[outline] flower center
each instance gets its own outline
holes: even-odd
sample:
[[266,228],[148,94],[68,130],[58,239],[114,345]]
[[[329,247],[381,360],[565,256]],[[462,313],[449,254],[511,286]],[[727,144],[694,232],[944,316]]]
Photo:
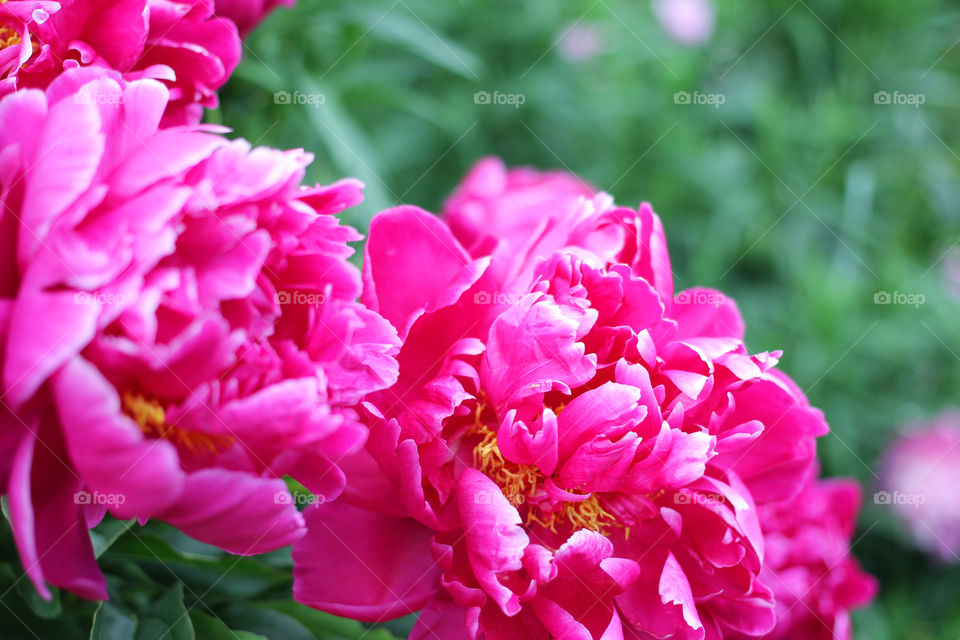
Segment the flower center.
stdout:
[[500,452],[497,443],[497,433],[484,425],[478,425],[477,433],[482,437],[474,450],[474,463],[477,469],[492,479],[501,489],[506,497],[513,505],[518,507],[524,503],[526,498],[535,494],[537,487],[543,480],[544,476],[536,466],[528,465],[521,465],[505,459]]
[[[473,452],[474,466],[497,484],[509,502],[522,512],[526,509],[525,522],[527,526],[536,523],[556,533],[558,524],[568,523],[574,530],[589,529],[607,536],[611,527],[622,526],[615,517],[603,508],[595,494],[580,501],[563,502],[555,508],[543,496],[541,488],[546,478],[537,466],[518,464],[504,458],[497,445],[497,432],[486,425],[480,418],[486,407],[483,403],[478,403],[472,433],[478,435],[480,439]],[[535,497],[539,499],[531,501]]]
[[203,452],[218,453],[228,448],[235,441],[230,437],[221,435],[201,433],[180,428],[167,422],[164,409],[158,400],[146,398],[143,394],[126,391],[122,394],[122,405],[123,413],[135,421],[145,435],[152,438],[162,438],[170,441],[179,447],[183,447],[193,453]]
[[0,24],[0,51],[10,46],[16,45],[21,43],[21,36],[16,30]]

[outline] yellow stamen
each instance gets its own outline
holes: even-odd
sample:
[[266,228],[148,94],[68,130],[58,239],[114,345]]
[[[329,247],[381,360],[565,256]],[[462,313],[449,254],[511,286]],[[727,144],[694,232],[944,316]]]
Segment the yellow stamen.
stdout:
[[10,46],[20,44],[22,41],[20,34],[15,30],[9,27],[0,25],[0,50],[4,49]]
[[476,468],[492,479],[502,490],[507,499],[515,506],[520,506],[526,498],[535,493],[538,485],[543,479],[543,475],[537,467],[529,465],[520,465],[504,459],[498,448],[496,432],[481,425],[479,431],[482,439],[474,449],[474,463]]
[[124,414],[134,420],[146,436],[153,438],[160,438],[168,440],[178,446],[183,447],[193,453],[202,452],[217,453],[226,449],[234,442],[233,438],[221,435],[202,433],[179,428],[167,422],[164,409],[157,399],[148,399],[141,394],[125,391],[122,395],[122,406]]
[[611,526],[622,526],[613,515],[602,507],[596,495],[592,495],[581,501],[563,502],[559,509],[551,510],[548,503],[536,504],[530,502],[530,498],[538,494],[546,478],[537,466],[517,464],[504,458],[497,445],[497,433],[482,422],[481,415],[486,406],[478,402],[472,432],[480,436],[480,442],[474,447],[473,455],[475,467],[490,478],[498,485],[509,502],[519,508],[526,503],[527,510],[525,522],[528,526],[535,523],[545,527],[556,533],[558,523],[568,523],[576,530],[586,528],[608,536]]

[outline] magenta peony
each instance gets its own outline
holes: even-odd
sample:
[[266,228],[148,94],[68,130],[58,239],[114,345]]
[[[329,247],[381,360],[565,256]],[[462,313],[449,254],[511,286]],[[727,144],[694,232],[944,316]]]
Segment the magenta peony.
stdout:
[[611,199],[565,173],[507,169],[496,159],[486,159],[473,169],[444,208],[448,224],[412,206],[380,213],[372,223],[365,256],[363,301],[396,326],[402,340],[397,384],[366,396],[363,408],[372,433],[364,450],[344,461],[349,486],[337,503],[312,506],[306,513],[308,533],[294,545],[296,599],[328,612],[375,622],[423,608],[412,638],[689,638],[764,637],[777,625],[777,587],[764,578],[764,537],[757,507],[795,499],[815,474],[815,438],[828,430],[822,416],[775,366],[779,353],[749,354],[743,344],[743,323],[733,302],[714,290],[694,289],[675,294],[662,223],[646,203],[636,210],[612,206]]
[[907,425],[903,434],[890,444],[881,462],[881,490],[873,496],[876,503],[893,509],[896,517],[907,529],[918,545],[946,563],[960,562],[960,503],[956,498],[956,489],[960,475],[960,411],[948,408],[931,420]]
[[849,640],[851,636],[850,609],[866,605],[877,591],[876,580],[862,571],[849,551],[861,497],[860,487],[853,481],[832,479],[808,484],[800,494],[790,500],[760,507],[760,518],[765,540],[765,559],[762,577],[775,593],[777,612],[777,627],[766,637],[770,640],[791,640],[799,638],[814,640]]
[[300,187],[309,153],[250,147],[244,140],[230,141],[208,128],[157,128],[168,103],[168,89],[152,79],[127,83],[115,72],[80,67],[58,76],[46,90],[21,90],[0,100],[0,385],[0,482],[7,497],[15,540],[26,572],[45,596],[45,580],[88,598],[105,598],[107,587],[94,559],[86,527],[107,509],[118,518],[158,518],[198,539],[239,554],[263,552],[290,543],[303,533],[303,522],[280,476],[290,474],[323,500],[337,496],[345,480],[335,461],[362,446],[366,433],[353,408],[362,395],[396,382],[397,333],[380,317],[355,302],[361,284],[347,244],[360,236],[331,215],[362,200],[361,185],[353,179],[319,187]]
[[21,88],[44,88],[64,70],[82,66],[97,66],[118,70],[128,80],[151,78],[163,81],[171,89],[164,124],[199,123],[203,107],[217,107],[216,90],[226,82],[240,58],[241,43],[236,28],[229,20],[213,17],[213,0],[192,3],[181,0],[67,0],[60,2],[25,0],[8,0],[0,4],[0,96]]
[[297,0],[215,0],[217,15],[228,18],[234,22],[239,30],[241,35],[244,36],[261,22],[271,11],[279,6],[293,7]]

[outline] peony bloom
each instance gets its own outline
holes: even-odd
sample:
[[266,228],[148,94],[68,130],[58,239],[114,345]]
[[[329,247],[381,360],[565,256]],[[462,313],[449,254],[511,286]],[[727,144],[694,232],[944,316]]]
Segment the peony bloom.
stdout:
[[654,14],[662,27],[671,38],[680,44],[690,46],[700,45],[708,41],[714,32],[716,20],[716,12],[712,0],[653,0],[653,6]]
[[777,627],[767,638],[771,640],[791,640],[797,638],[813,640],[848,640],[851,636],[850,609],[865,605],[874,597],[877,587],[875,579],[861,571],[858,562],[850,555],[850,543],[861,498],[860,488],[854,481],[832,479],[808,484],[801,493],[791,500],[760,507],[760,518],[765,540],[765,560],[762,578],[775,592],[777,611]]
[[48,596],[45,580],[88,598],[106,598],[106,584],[97,567],[86,528],[108,509],[118,518],[155,518],[171,523],[193,537],[237,554],[258,553],[288,544],[303,534],[303,521],[280,477],[288,473],[324,500],[337,496],[344,483],[336,460],[362,446],[366,433],[352,408],[363,394],[391,385],[396,379],[397,334],[383,319],[355,302],[361,284],[346,243],[360,237],[332,215],[361,201],[361,184],[351,179],[315,188],[299,186],[311,156],[300,150],[280,151],[228,140],[208,128],[158,128],[170,91],[153,79],[127,83],[115,72],[83,67],[63,73],[45,91],[22,90],[0,99],[0,384],[0,482],[8,500],[14,537],[25,569],[41,593]]
[[931,420],[908,425],[903,434],[890,444],[881,462],[881,490],[874,495],[874,502],[881,505],[889,505],[920,547],[936,555],[940,560],[951,563],[960,561],[960,505],[956,498],[956,488],[960,473],[960,411],[949,408]]
[[265,18],[274,9],[279,6],[291,8],[295,5],[296,0],[217,0],[216,5],[216,14],[229,19],[235,23],[240,33],[244,37]]
[[62,71],[80,66],[97,66],[118,70],[128,80],[151,78],[163,81],[170,88],[165,124],[199,123],[203,107],[217,107],[216,90],[226,82],[239,60],[241,44],[236,28],[229,20],[213,17],[213,0],[191,3],[181,0],[66,0],[62,2],[27,0],[8,0],[0,4],[0,96],[21,88],[46,88]]
[[694,289],[675,294],[661,221],[646,203],[637,210],[618,207],[571,175],[507,169],[491,158],[475,167],[445,206],[446,223],[412,206],[380,213],[372,222],[365,255],[363,301],[396,326],[402,340],[398,383],[364,398],[371,434],[365,449],[344,462],[349,487],[337,503],[312,506],[306,513],[308,533],[294,545],[296,599],[331,613],[376,621],[423,609],[411,638],[679,638],[764,637],[776,624],[775,591],[764,579],[764,541],[757,507],[794,498],[815,473],[815,438],[828,430],[822,416],[775,366],[779,353],[748,354],[743,344],[743,324],[735,304],[714,290]]

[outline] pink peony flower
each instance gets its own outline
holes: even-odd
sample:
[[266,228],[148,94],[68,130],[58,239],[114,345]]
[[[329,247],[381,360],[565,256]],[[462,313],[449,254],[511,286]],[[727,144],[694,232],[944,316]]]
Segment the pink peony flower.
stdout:
[[274,9],[279,6],[290,8],[295,5],[296,0],[216,0],[216,14],[229,19],[235,23],[240,32],[241,36],[245,36],[256,26]]
[[423,608],[412,638],[679,638],[762,637],[776,626],[774,590],[762,579],[764,547],[757,505],[789,500],[802,490],[815,469],[815,438],[828,430],[821,414],[775,366],[779,353],[748,354],[742,342],[744,326],[734,303],[715,291],[695,288],[675,295],[661,221],[645,203],[638,211],[613,206],[610,199],[565,173],[507,170],[494,158],[476,166],[444,208],[451,226],[412,206],[380,213],[372,223],[364,262],[364,302],[396,326],[403,342],[398,383],[366,397],[364,405],[372,433],[365,449],[344,463],[349,485],[339,502],[311,507],[306,513],[308,533],[294,545],[296,599],[328,612],[375,622]]
[[21,90],[0,100],[0,398],[0,483],[8,498],[14,536],[25,569],[41,593],[48,596],[45,580],[88,598],[106,598],[106,583],[95,562],[86,528],[108,509],[118,518],[159,518],[203,541],[242,555],[286,546],[303,533],[303,521],[280,477],[288,473],[325,500],[337,496],[344,483],[336,460],[362,446],[366,433],[352,408],[364,393],[392,385],[396,378],[397,334],[383,319],[356,303],[360,275],[346,260],[358,235],[331,215],[362,200],[360,183],[352,179],[317,187],[300,187],[309,153],[250,147],[244,140],[229,141],[210,128],[158,128],[170,92],[153,79],[127,83],[115,72],[83,67],[63,73],[45,91]]
[[667,34],[674,40],[680,44],[694,46],[702,44],[709,40],[715,30],[716,12],[712,0],[653,0],[653,6],[654,14]]
[[119,70],[127,80],[153,78],[165,82],[171,91],[164,124],[196,123],[201,119],[203,107],[217,107],[216,90],[226,82],[240,58],[240,40],[235,27],[229,20],[213,17],[213,0],[189,3],[184,0],[67,0],[63,2],[27,0],[8,0],[0,4],[0,96],[21,88],[44,88],[64,70],[82,66],[97,66]]
[[874,596],[877,589],[876,580],[862,571],[850,552],[850,541],[854,532],[861,495],[859,486],[851,480],[833,479],[808,484],[800,494],[790,500],[760,507],[760,518],[765,540],[765,559],[762,578],[774,591],[777,609],[777,626],[767,638],[771,640],[791,640],[797,638],[813,640],[848,640],[851,636],[850,610],[867,604]]
[[948,408],[929,421],[908,424],[903,433],[890,444],[881,462],[881,491],[875,494],[874,501],[881,505],[890,505],[897,517],[918,545],[945,562],[958,562],[960,553],[960,504],[956,499],[956,487],[960,472],[960,411]]

